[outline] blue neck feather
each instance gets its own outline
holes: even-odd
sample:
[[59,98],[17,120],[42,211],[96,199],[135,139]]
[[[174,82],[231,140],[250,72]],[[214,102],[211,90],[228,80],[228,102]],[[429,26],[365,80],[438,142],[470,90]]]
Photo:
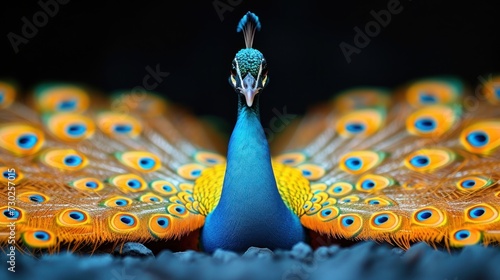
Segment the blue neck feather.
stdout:
[[212,213],[207,216],[201,237],[202,246],[205,251],[212,252],[218,248],[236,251],[244,251],[251,246],[289,249],[296,243],[304,240],[304,230],[300,223],[299,218],[289,209],[285,205],[278,191],[271,164],[271,159],[268,144],[260,121],[258,103],[258,96],[256,96],[254,105],[250,109],[246,104],[242,95],[238,93],[238,118],[229,143],[227,158],[227,167],[221,197],[219,203]]

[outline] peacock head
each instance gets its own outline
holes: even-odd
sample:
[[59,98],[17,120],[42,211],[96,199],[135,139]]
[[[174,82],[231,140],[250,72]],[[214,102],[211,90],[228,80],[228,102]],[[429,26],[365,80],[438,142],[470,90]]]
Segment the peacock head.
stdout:
[[238,52],[232,62],[231,74],[228,81],[238,94],[242,94],[245,98],[247,106],[250,107],[253,105],[255,96],[269,83],[268,74],[267,63],[262,53],[256,49],[252,48],[253,39],[256,30],[260,30],[261,26],[258,17],[249,11],[240,21],[237,28],[237,32],[243,32],[246,47]]

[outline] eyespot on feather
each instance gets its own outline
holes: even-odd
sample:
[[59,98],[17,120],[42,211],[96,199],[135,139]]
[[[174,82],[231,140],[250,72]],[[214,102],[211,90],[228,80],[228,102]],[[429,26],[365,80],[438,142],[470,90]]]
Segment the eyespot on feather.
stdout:
[[406,124],[406,128],[409,133],[415,135],[425,137],[439,137],[446,133],[451,128],[458,118],[458,111],[449,106],[439,105],[434,105],[421,108],[410,115],[407,119]]
[[17,91],[14,85],[4,81],[0,81],[0,109],[4,109],[9,107],[14,101],[17,94]]
[[449,236],[450,241],[450,245],[454,247],[460,247],[474,245],[479,243],[482,239],[482,234],[479,230],[471,228],[459,228],[461,229],[457,229],[450,231]]
[[16,155],[21,156],[32,155],[39,151],[43,144],[45,139],[44,135],[42,131],[29,125],[21,124],[6,124],[4,125],[0,125],[0,147]]
[[327,189],[327,193],[332,196],[335,197],[342,197],[350,193],[354,188],[354,187],[351,183],[347,182],[335,182]]
[[131,206],[133,202],[130,198],[123,196],[113,196],[101,202],[99,205],[107,207],[126,207]]
[[18,207],[7,206],[3,206],[5,207],[0,207],[0,224],[3,225],[8,225],[13,222],[18,223],[25,221],[25,211]]
[[162,202],[163,200],[163,198],[159,196],[152,193],[147,193],[143,195],[142,194],[139,198],[138,197],[139,201],[149,203],[155,203]]
[[155,180],[150,183],[150,188],[154,191],[162,195],[167,196],[175,195],[179,190],[176,188],[174,184],[168,181],[164,180]]
[[438,169],[446,166],[455,160],[456,156],[455,153],[447,149],[421,149],[411,153],[406,157],[404,161],[404,165],[409,169],[414,171],[423,172],[432,172]]
[[2,180],[6,181],[8,185],[9,184],[19,184],[24,178],[24,174],[17,168],[12,168],[5,166],[0,166],[0,172]]
[[30,247],[35,248],[46,248],[51,247],[56,245],[57,243],[56,235],[52,232],[48,230],[42,229],[32,229],[24,231],[21,235],[21,238],[24,244]]
[[379,212],[373,213],[370,219],[370,228],[374,229],[375,230],[387,232],[392,232],[398,230],[401,225],[401,221],[402,222],[400,217],[394,213],[390,211],[383,211]]
[[95,125],[93,121],[89,118],[83,115],[75,113],[59,113],[48,116],[45,121],[47,127],[50,132],[58,138],[64,141],[73,142],[79,141],[90,138],[94,134],[95,130]]
[[447,222],[447,217],[444,212],[437,208],[432,206],[428,206],[419,209],[413,212],[411,219],[412,223],[420,226],[431,227],[439,227],[445,225]]
[[489,79],[483,84],[482,91],[483,95],[484,95],[490,104],[496,105],[500,104],[500,76],[496,75]]
[[152,172],[158,170],[161,166],[161,162],[158,156],[152,153],[144,151],[130,151],[126,152],[120,152],[115,154],[116,158],[123,164],[138,171],[145,172]]
[[81,113],[87,110],[90,103],[88,95],[86,91],[74,85],[64,84],[42,84],[35,89],[36,100],[38,108],[43,112],[70,112]]
[[340,118],[335,125],[337,133],[343,137],[346,138],[357,136],[368,136],[373,134],[379,130],[384,123],[385,119],[385,110],[381,109],[361,109],[347,113]]
[[291,166],[295,166],[304,162],[305,162],[306,158],[305,154],[298,152],[292,152],[290,153],[285,153],[278,156],[274,158],[274,160],[283,164]]
[[472,223],[481,223],[485,224],[488,223],[492,223],[498,221],[500,217],[497,209],[490,205],[485,203],[481,203],[479,204],[473,205],[469,207],[464,210],[465,221]]
[[339,165],[340,169],[350,174],[355,174],[355,175],[364,173],[375,167],[383,161],[385,154],[381,152],[376,152],[367,150],[365,151],[355,151],[349,152],[343,155],[340,160]]
[[500,146],[500,119],[496,119],[494,120],[490,120],[480,121],[468,126],[464,128],[460,135],[460,141],[467,151],[474,153],[483,154],[488,154]]
[[79,190],[86,191],[99,191],[103,189],[104,189],[104,184],[99,180],[95,178],[89,177],[85,177],[87,178],[83,178],[70,182],[69,185],[74,188]]
[[135,118],[131,116],[124,114],[110,112],[106,112],[98,115],[96,121],[99,128],[102,132],[111,137],[127,137],[134,138],[140,135],[142,131],[142,124]]
[[148,222],[148,227],[150,231],[151,234],[157,238],[162,238],[168,235],[172,229],[171,228],[172,220],[170,216],[166,214],[153,214],[150,218]]
[[134,174],[121,174],[123,175],[118,175],[107,180],[112,184],[122,191],[126,193],[132,192],[132,193],[144,191],[147,187],[147,183],[139,176]]
[[395,181],[391,178],[385,176],[372,174],[366,174],[361,177],[356,184],[355,188],[359,191],[364,192],[374,192],[391,186],[394,185]]
[[463,85],[460,80],[453,78],[444,78],[440,79],[423,79],[415,82],[408,87],[406,94],[408,103],[414,107],[419,107],[440,104],[450,104],[458,101],[461,96],[463,89]]
[[180,204],[171,204],[166,207],[167,214],[168,213],[176,217],[181,218],[187,217],[189,214],[189,213],[185,207],[184,205]]
[[488,179],[478,176],[467,176],[467,177],[460,179],[456,184],[457,189],[461,191],[468,192],[475,191],[489,186],[494,182],[490,179]]
[[59,169],[70,171],[74,171],[79,170],[85,167],[88,163],[87,158],[82,154],[73,149],[52,149],[44,152],[41,156],[41,161],[48,166],[53,167]]
[[28,191],[26,192],[20,193],[17,197],[17,199],[26,203],[37,204],[41,204],[45,203],[50,200],[49,197],[44,194],[40,192],[34,191]]
[[69,208],[71,209],[66,209],[61,211],[57,216],[56,220],[58,225],[68,227],[75,227],[80,226],[87,225],[91,223],[91,219],[89,214],[85,211],[79,209],[73,208]]
[[109,223],[110,229],[117,233],[127,233],[131,231],[137,230],[139,227],[139,220],[137,216],[133,214],[125,212],[119,212],[115,214],[110,218]]
[[204,151],[199,151],[194,155],[195,160],[202,164],[207,166],[211,166],[223,163],[227,162],[226,161],[225,157],[215,153]]
[[302,164],[297,167],[301,171],[303,176],[307,179],[311,181],[315,181],[319,179],[324,176],[325,172],[324,168],[318,165],[312,164]]
[[360,215],[356,214],[343,214],[339,215],[337,220],[340,231],[345,238],[352,238],[358,235],[361,230],[363,226],[363,219]]

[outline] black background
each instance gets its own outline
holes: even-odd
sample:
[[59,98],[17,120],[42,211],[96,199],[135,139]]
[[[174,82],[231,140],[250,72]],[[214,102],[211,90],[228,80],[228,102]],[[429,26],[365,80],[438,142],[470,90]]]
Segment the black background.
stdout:
[[401,0],[402,12],[392,16],[390,23],[358,54],[352,55],[352,62],[348,64],[339,47],[340,42],[353,43],[355,26],[362,28],[373,18],[369,11],[387,9],[388,1],[280,1],[220,0],[219,3],[241,2],[222,14],[222,21],[214,7],[214,1],[136,1],[132,4],[123,1],[100,3],[74,0],[59,6],[59,12],[53,17],[15,54],[7,36],[10,31],[20,35],[23,24],[21,18],[25,16],[31,21],[35,13],[41,9],[37,1],[10,3],[0,11],[1,23],[0,77],[14,78],[26,90],[41,81],[65,81],[82,83],[108,91],[139,86],[147,72],[144,67],[159,65],[162,71],[171,73],[155,90],[172,100],[192,109],[196,114],[217,116],[232,124],[235,117],[236,95],[227,82],[232,58],[237,51],[244,47],[243,35],[235,32],[239,19],[249,10],[258,14],[263,28],[256,36],[254,47],[262,51],[267,59],[270,71],[270,82],[261,99],[263,122],[268,122],[273,116],[272,109],[287,106],[287,113],[302,114],[310,105],[326,100],[338,91],[357,85],[368,85],[392,87],[416,78],[447,74],[456,75],[472,86],[478,83],[478,76],[497,72],[499,68],[500,48],[498,10],[485,2],[462,4],[457,1],[438,1]]

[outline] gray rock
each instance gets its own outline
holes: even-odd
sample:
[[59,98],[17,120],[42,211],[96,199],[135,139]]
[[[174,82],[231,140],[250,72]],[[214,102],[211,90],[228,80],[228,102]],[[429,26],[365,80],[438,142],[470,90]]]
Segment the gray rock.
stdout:
[[124,256],[139,257],[154,257],[154,255],[151,250],[147,248],[147,247],[140,243],[132,242],[127,242],[121,248],[119,247],[115,248],[113,255],[117,256],[126,257]]

